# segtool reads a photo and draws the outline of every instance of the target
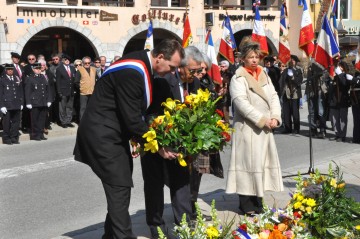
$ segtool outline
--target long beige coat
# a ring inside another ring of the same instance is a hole
[[[232,137],[232,144],[231,159],[228,172],[226,191],[228,193],[235,193],[245,195],[255,195],[259,197],[264,197],[264,191],[283,191],[283,184],[279,160],[274,138],[272,131],[263,128],[267,119],[275,118],[281,123],[281,111],[279,99],[277,94],[270,79],[264,71],[259,75],[258,81],[241,66],[236,72],[231,81],[230,88],[230,92],[235,113],[233,122],[234,130]]]

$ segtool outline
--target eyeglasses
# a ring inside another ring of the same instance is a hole
[[[90,65],[90,62],[84,62],[85,65]]]
[[[192,75],[196,74],[195,73],[199,74],[202,73],[203,68],[199,68],[197,69],[188,69],[189,73]]]
[[[28,58],[28,60],[35,60],[35,58]]]
[[[82,65],[81,64],[76,64],[73,66],[77,67]]]
[[[99,61],[95,61],[94,63],[101,63]]]
[[[58,58],[55,58],[51,60],[55,61],[58,61],[60,59]]]

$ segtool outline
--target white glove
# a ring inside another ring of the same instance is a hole
[[[27,104],[26,106],[28,109],[32,109],[32,105],[31,104]]]
[[[346,74],[346,79],[351,81],[353,78],[353,76],[349,74]]]
[[[21,105],[21,109],[19,110],[23,110],[23,105]]]
[[[336,67],[335,69],[335,73],[338,75],[342,73],[341,69],[339,68],[341,67]]]
[[[50,107],[51,106],[51,102],[47,102],[47,107]]]
[[[6,107],[2,107],[0,110],[4,115],[8,112],[7,111]]]
[[[288,69],[287,71],[287,75],[291,77],[294,75],[293,72],[293,70],[292,69]]]

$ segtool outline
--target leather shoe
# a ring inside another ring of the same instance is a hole
[[[294,130],[294,134],[300,134],[299,131],[300,130]]]
[[[42,140],[46,140],[48,139],[43,136],[39,138]]]
[[[52,130],[52,127],[50,126],[47,127],[48,130]]]
[[[280,134],[290,134],[291,132],[292,131],[285,130],[280,132],[282,133]]]
[[[337,137],[332,137],[328,139],[331,141],[336,141],[340,138],[336,136]]]
[[[68,125],[63,124],[59,125],[63,128],[68,128]]]
[[[72,128],[75,127],[73,124],[69,123],[68,125],[67,123],[67,126]]]
[[[14,144],[10,141],[7,141],[3,142],[3,144],[11,145]]]
[[[41,139],[39,138],[35,138],[31,137],[30,140],[41,141]]]
[[[325,139],[326,137],[326,136],[325,132],[321,132],[318,134],[318,138],[321,139]]]

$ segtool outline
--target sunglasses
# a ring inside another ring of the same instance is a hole
[[[58,61],[60,59],[58,58],[55,58],[51,60],[55,61]]]
[[[101,63],[99,61],[95,61],[94,63]]]
[[[75,64],[75,67],[80,66],[82,65],[80,64]]]
[[[85,65],[90,65],[90,62],[84,62]]]
[[[35,58],[28,58],[28,60],[35,60]]]
[[[200,69],[188,69],[189,73],[192,75],[196,74],[195,73],[199,74],[202,73],[203,68],[198,68]]]

